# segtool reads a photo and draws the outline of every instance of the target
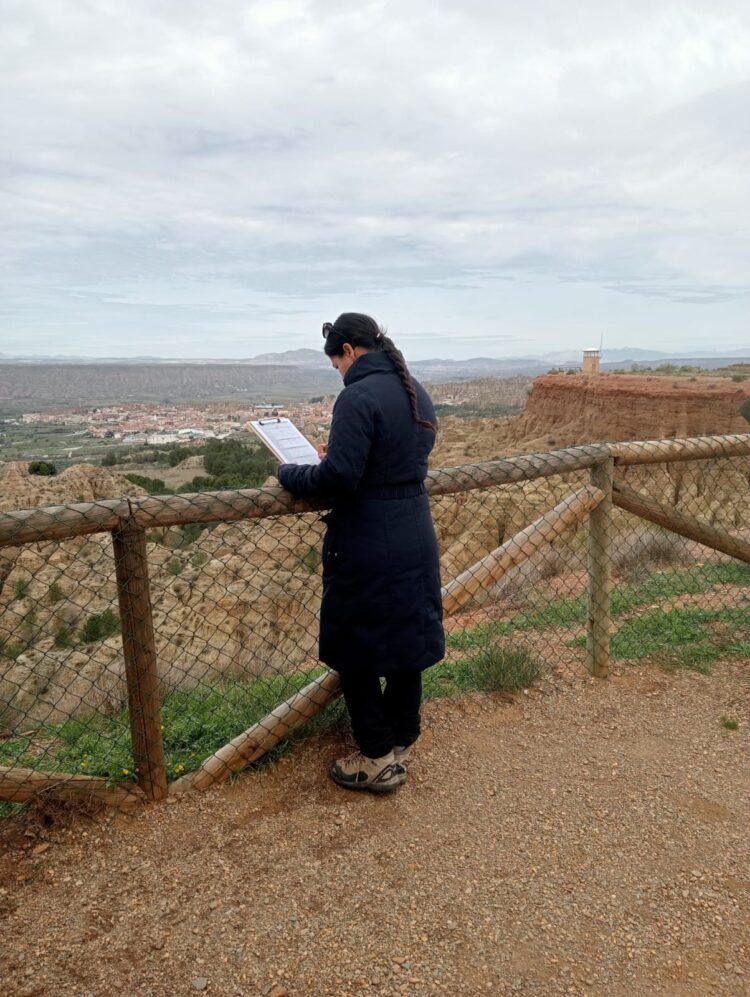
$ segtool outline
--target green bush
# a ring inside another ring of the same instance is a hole
[[[275,461],[261,444],[246,444],[237,439],[209,440],[202,451],[206,475],[197,476],[179,488],[178,493],[257,487],[263,484],[267,477],[275,473],[277,465]]]
[[[93,614],[87,618],[80,632],[80,640],[84,643],[91,643],[108,638],[120,630],[118,615],[112,609],[107,609],[100,614]]]
[[[183,547],[188,546],[196,541],[201,535],[204,530],[209,528],[213,524],[193,523],[188,523],[178,528],[181,534],[179,542],[176,546]]]
[[[740,413],[747,422],[750,423],[750,399],[746,399],[740,407]]]
[[[194,455],[195,452],[189,449],[179,447],[169,451],[167,457],[167,462],[170,467],[174,467],[188,457]]]
[[[4,639],[0,639],[0,658],[6,658],[12,660],[14,660],[27,649],[27,644],[21,641],[15,642],[11,642]]]
[[[170,575],[175,576],[179,575],[183,569],[183,565],[179,559],[175,557],[170,560],[166,565],[166,570]]]
[[[22,634],[29,645],[32,642],[38,631],[37,622],[37,609],[32,607],[24,614],[23,619]]]
[[[234,439],[209,440],[203,452],[205,469],[211,477],[236,484],[227,484],[226,487],[254,487],[262,483],[276,468],[276,462],[261,445],[246,444]]]
[[[107,453],[103,458],[101,462],[101,466],[106,467],[114,466],[118,464],[118,457],[115,451],[113,450]]]
[[[152,478],[134,473],[129,473],[124,475],[127,480],[145,489],[149,495],[153,495],[172,494],[172,489],[169,488],[162,479]]]
[[[629,580],[638,580],[651,574],[656,566],[679,564],[684,555],[683,540],[665,530],[648,530],[627,534],[619,539],[613,557],[613,563],[615,570],[620,576]]]
[[[46,461],[31,461],[28,466],[28,473],[34,475],[49,476],[53,476],[57,474],[57,468],[53,463]]]
[[[313,544],[301,558],[301,564],[312,574],[316,573],[322,562],[322,553],[319,547]]]
[[[54,641],[54,647],[61,649],[66,648],[70,648],[73,644],[73,636],[69,627],[64,624],[60,624],[55,632]]]
[[[47,597],[50,604],[55,604],[59,602],[64,598],[64,594],[60,586],[56,581],[50,585],[47,593]]]
[[[30,579],[18,579],[15,584],[14,591],[16,599],[22,599],[26,596],[30,582]]]

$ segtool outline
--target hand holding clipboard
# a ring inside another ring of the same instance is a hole
[[[298,464],[320,464],[321,457],[318,452],[290,420],[286,418],[275,417],[251,421],[250,426],[266,446],[281,463]]]

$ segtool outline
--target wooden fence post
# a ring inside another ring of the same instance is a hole
[[[612,496],[614,460],[611,458],[591,468],[590,474],[591,484],[603,491],[605,497],[591,512],[589,518],[588,549],[588,572],[589,578],[587,628],[587,668],[594,677],[606,678],[610,670],[610,637],[611,615],[612,563],[611,555],[612,541]]]
[[[145,531],[137,526],[134,520],[122,518],[120,527],[112,532],[124,655],[133,756],[140,786],[148,799],[160,800],[168,796],[168,788],[161,725],[159,687],[149,585]]]

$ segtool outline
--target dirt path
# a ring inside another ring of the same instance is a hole
[[[308,742],[270,770],[244,776],[232,787],[129,817],[79,819],[67,830],[51,828],[19,849],[22,839],[4,831],[0,901],[2,994],[14,995],[169,997],[173,995],[262,995],[278,982],[294,997],[365,995],[569,994],[620,997],[636,995],[737,995],[750,993],[750,800],[749,796],[750,662],[718,664],[711,677],[630,667],[607,682],[558,683],[510,702],[486,696],[429,703],[419,757],[406,788],[388,799],[345,793],[327,782],[322,762],[340,747],[333,741]],[[740,720],[738,732],[722,728],[722,715]]]

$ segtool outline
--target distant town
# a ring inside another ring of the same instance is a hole
[[[334,396],[326,396],[318,400],[286,406],[265,402],[234,408],[225,404],[189,405],[137,404],[105,406],[25,413],[16,419],[6,419],[6,425],[49,426],[63,425],[81,427],[81,434],[91,438],[111,440],[123,445],[167,445],[211,438],[224,438],[235,432],[249,430],[251,421],[266,417],[289,417],[303,430],[318,433],[325,432],[330,425]]]

